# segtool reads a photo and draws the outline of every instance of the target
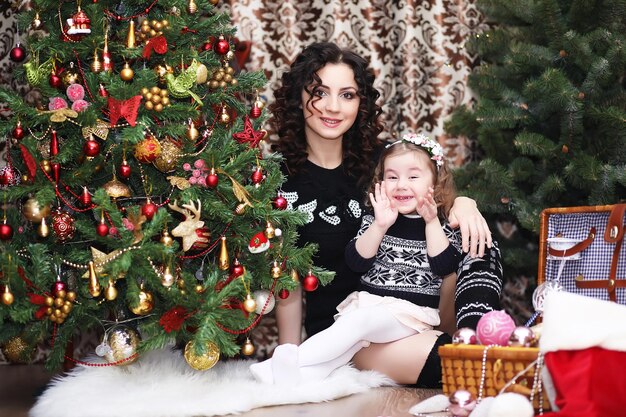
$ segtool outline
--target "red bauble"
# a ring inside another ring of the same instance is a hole
[[[66,285],[64,282],[60,281],[57,281],[53,284],[52,289],[52,294],[55,295],[59,293],[61,291],[66,291]]]
[[[287,289],[281,289],[278,295],[280,299],[285,299],[289,297],[290,293]]]
[[[55,234],[59,242],[65,242],[72,239],[74,235],[76,228],[75,224],[75,220],[69,213],[58,210],[52,217],[52,227]]]
[[[125,159],[120,166],[118,172],[121,178],[126,179],[128,179],[131,175],[131,168],[127,161]]]
[[[287,208],[288,204],[288,202],[283,196],[279,195],[273,201],[273,205],[276,209],[280,210],[284,210]]]
[[[218,180],[218,175],[214,173],[214,171],[211,172],[206,178],[206,182],[207,186],[211,188],[215,188],[218,184],[219,178]]]
[[[98,93],[101,97],[108,97],[108,92],[104,86],[105,85],[100,84],[99,86]]]
[[[238,260],[235,260],[231,269],[231,276],[236,277],[240,276],[244,274],[245,270],[244,266],[240,264]]]
[[[262,110],[261,108],[255,105],[251,108],[249,115],[251,118],[255,119],[261,116]]]
[[[141,213],[148,219],[146,220],[151,220],[157,212],[158,210],[158,206],[150,201],[149,199],[141,208]]]
[[[150,135],[135,145],[134,155],[136,159],[143,163],[150,163],[157,159],[161,153],[162,149],[160,143],[154,136]]]
[[[91,200],[91,195],[86,187],[84,187],[83,192],[80,197],[80,201],[82,205],[87,206],[88,206],[91,204],[92,198]]]
[[[97,227],[96,230],[97,234],[102,237],[106,237],[108,235],[109,231],[109,227],[106,223],[102,222],[100,222]]]
[[[259,167],[257,167],[257,168],[253,173],[251,176],[251,179],[254,184],[258,184],[262,182],[264,177],[262,169]]]
[[[25,131],[21,124],[22,123],[18,121],[18,122],[15,128],[12,133],[13,138],[17,140],[22,140],[25,135]]]
[[[9,240],[12,238],[13,234],[13,230],[10,224],[3,223],[1,224],[0,225],[0,240],[5,241]]]
[[[83,151],[86,156],[89,157],[94,157],[98,155],[100,151],[100,144],[96,141],[92,139],[86,141],[83,147]]]
[[[26,52],[25,48],[18,43],[15,47],[11,49],[10,54],[10,59],[14,62],[19,63],[25,60],[26,56]]]
[[[2,189],[19,184],[21,180],[21,175],[19,171],[15,169],[12,163],[8,162],[7,164],[0,169],[0,189]]]
[[[203,43],[200,49],[201,52],[205,52],[210,51],[213,49],[214,45],[214,39],[212,36],[207,42]]]
[[[305,291],[309,292],[313,291],[317,289],[319,285],[319,281],[318,278],[311,273],[309,272],[304,278],[302,282],[302,287]]]
[[[220,55],[225,55],[229,52],[230,48],[230,46],[227,40],[225,40],[221,35],[219,39],[217,42],[214,47],[215,54],[216,53]]]
[[[51,87],[56,88],[61,88],[63,85],[62,79],[55,73],[51,73],[49,79],[49,83]]]

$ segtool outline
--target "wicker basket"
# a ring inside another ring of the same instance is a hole
[[[468,390],[478,397],[482,375],[482,366],[483,356],[486,346],[476,345],[458,345],[448,344],[439,347],[439,352],[442,362],[442,374],[443,390],[446,396],[459,389]],[[511,347],[490,347],[487,352],[483,392],[483,398],[489,396],[496,396],[505,385],[537,359],[539,351],[537,348]],[[524,374],[517,377],[516,382],[507,388],[506,392],[516,392],[529,397],[533,386],[536,367],[532,366]],[[550,406],[546,396],[535,393],[533,403],[534,409],[539,410],[539,398],[543,398],[543,410],[549,410]]]

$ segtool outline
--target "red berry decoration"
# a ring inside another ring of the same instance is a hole
[[[218,177],[216,173],[214,168],[211,168],[209,175],[206,178],[206,182],[207,186],[211,188],[215,188],[218,184]]]
[[[290,294],[290,293],[287,289],[284,289],[280,290],[278,295],[280,299],[287,299]]]
[[[61,88],[63,85],[61,77],[59,77],[56,73],[52,72],[49,78],[49,83],[52,88]]]
[[[279,210],[285,210],[287,207],[288,206],[288,202],[283,196],[279,195],[274,199],[273,204],[274,207]]]
[[[317,277],[312,274],[313,273],[309,271],[309,272],[304,278],[302,282],[302,286],[305,291],[309,292],[313,291],[317,289],[319,285],[319,281]]]
[[[150,221],[154,216],[158,210],[158,205],[154,204],[149,198],[146,203],[141,207],[141,213]]]
[[[25,60],[26,56],[26,52],[25,48],[18,43],[15,47],[11,49],[10,54],[10,59],[14,62],[19,63]]]
[[[16,126],[12,133],[13,138],[17,140],[20,140],[24,138],[25,134],[24,128],[22,126],[20,121],[18,121]]]
[[[215,42],[214,49],[215,53],[219,54],[220,55],[225,55],[229,52],[230,48],[230,46],[227,40],[221,35],[220,36],[218,40],[216,44]]]
[[[100,151],[100,144],[96,141],[92,139],[86,141],[83,147],[83,153],[88,157],[94,157],[98,155]]]
[[[11,226],[12,225],[7,224],[5,219],[5,221],[1,224],[0,225],[0,240],[5,241],[7,241],[11,239],[13,235],[13,230]]]
[[[52,289],[52,294],[56,296],[60,291],[66,291],[66,285],[64,282],[60,281],[57,281],[53,284]]]
[[[118,172],[121,178],[126,179],[128,179],[131,175],[131,168],[127,161],[124,159],[121,164],[119,168]]]

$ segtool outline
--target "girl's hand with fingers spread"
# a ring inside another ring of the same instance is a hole
[[[429,223],[435,219],[437,219],[437,206],[434,200],[434,191],[432,187],[429,187],[428,193],[423,197],[418,197],[417,199],[418,203],[416,208],[419,215],[424,219],[426,223]]]
[[[396,220],[398,215],[398,211],[391,200],[388,198],[385,187],[385,183],[383,180],[381,183],[377,183],[375,186],[374,194],[370,193],[369,196],[374,212],[375,222],[380,228],[388,229]]]

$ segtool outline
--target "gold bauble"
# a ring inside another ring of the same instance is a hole
[[[166,265],[164,269],[161,278],[161,284],[165,287],[170,287],[174,284],[176,280],[174,276],[171,272],[169,265]]]
[[[220,122],[223,124],[229,124],[231,120],[231,118],[227,111],[226,107],[224,107],[220,116]]]
[[[76,297],[76,293],[73,291],[68,291],[66,295],[66,300],[70,301],[71,302],[75,301]]]
[[[269,239],[271,239],[275,237],[275,229],[271,223],[271,222],[268,221],[266,224],[266,228],[264,232],[265,236]]]
[[[160,241],[164,246],[169,247],[173,244],[174,241],[170,234],[167,230],[164,230],[161,236]]]
[[[192,369],[203,371],[211,368],[218,362],[220,354],[218,346],[212,342],[207,342],[206,347],[206,352],[201,355],[196,354],[193,345],[191,341],[186,344],[184,351],[184,358]]]
[[[12,304],[14,301],[14,296],[11,292],[9,286],[10,285],[5,285],[5,288],[3,293],[2,294],[1,299],[3,304],[8,306]]]
[[[92,72],[97,73],[101,72],[103,68],[103,65],[99,58],[97,54],[97,49],[94,53],[94,55],[93,60],[90,66]]]
[[[219,0],[209,0],[209,3],[214,6],[218,4],[219,2]]]
[[[298,272],[294,269],[292,269],[290,275],[293,282],[299,283],[300,282],[300,278]]]
[[[37,228],[37,233],[40,237],[44,238],[48,237],[50,233],[50,229],[44,217],[44,218],[41,219],[41,222]]]
[[[31,197],[23,204],[22,212],[26,218],[28,220],[34,223],[42,222],[42,219],[49,215],[50,215],[50,205],[40,206],[35,198]]]
[[[246,356],[250,356],[254,354],[255,350],[256,349],[248,337],[241,349],[242,354]]]
[[[131,82],[134,77],[134,71],[130,67],[128,63],[125,63],[123,68],[120,72],[120,78],[125,81],[129,82],[130,80]]]
[[[139,293],[139,300],[137,305],[131,308],[132,312],[137,315],[145,315],[151,312],[154,306],[153,295],[148,291],[142,289]]]
[[[125,326],[116,327],[108,333],[107,342],[110,349],[104,356],[109,363],[115,363],[119,365],[124,365],[132,363],[136,360],[137,356],[131,359],[127,359],[135,355],[136,355],[140,340],[139,334],[133,329]]]
[[[198,130],[193,122],[190,122],[188,128],[186,132],[186,136],[190,141],[195,142],[198,138],[200,135],[199,130]]]
[[[122,197],[131,197],[131,192],[129,187],[115,178],[112,179],[112,180],[104,184],[103,188],[110,197],[114,199]]]
[[[118,294],[118,292],[116,288],[115,287],[113,280],[109,280],[108,285],[105,290],[104,294],[104,298],[108,301],[112,301],[116,299]]]
[[[166,140],[161,143],[161,151],[154,161],[153,164],[158,170],[165,173],[174,171],[177,167],[179,161],[182,156],[182,153],[179,147],[170,140]]]
[[[44,172],[49,173],[51,172],[51,166],[49,161],[47,160],[42,160],[40,164],[41,167]]]
[[[250,294],[247,294],[245,299],[243,303],[243,309],[249,313],[255,312],[257,303],[256,302],[252,297]]]
[[[198,84],[202,84],[206,82],[208,78],[208,71],[207,67],[203,64],[200,64],[197,69],[196,74],[196,83]]]
[[[195,14],[198,8],[197,5],[194,0],[189,0],[189,2],[187,8],[189,14]]]
[[[62,81],[65,87],[67,87],[72,84],[79,83],[83,84],[82,83],[82,79],[80,74],[79,71],[74,68],[73,63],[71,63],[71,66],[62,73]]]
[[[33,348],[26,343],[20,336],[16,336],[11,338],[7,343],[3,345],[1,349],[3,354],[8,361],[12,363],[26,363],[30,362],[33,351]]]
[[[273,278],[279,278],[282,272],[282,270],[280,266],[277,261],[274,261],[274,263],[271,269],[271,273]]]

